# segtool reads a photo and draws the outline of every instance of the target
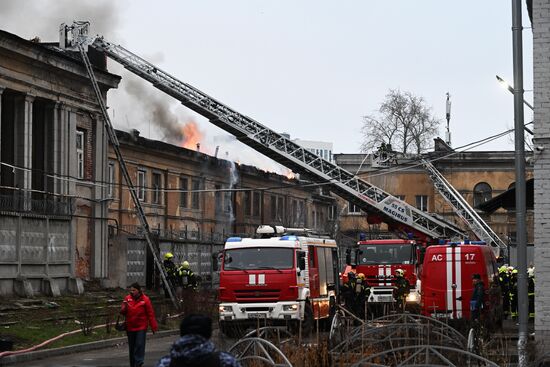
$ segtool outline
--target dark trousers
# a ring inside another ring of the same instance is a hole
[[[143,365],[144,361],[145,348],[146,340],[146,334],[147,330],[141,330],[139,331],[127,331],[129,350],[130,367],[139,367]]]

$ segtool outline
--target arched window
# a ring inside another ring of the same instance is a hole
[[[483,182],[476,184],[474,188],[474,207],[476,207],[481,204],[491,199],[492,197],[492,189],[490,185],[484,182]]]
[[[515,188],[515,182],[513,182],[508,186],[508,190],[513,189],[511,188]]]

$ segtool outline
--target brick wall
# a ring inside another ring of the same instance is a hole
[[[540,344],[542,353],[550,344],[550,3],[546,0],[533,0],[533,52],[534,74],[534,96],[535,146],[543,148],[545,150],[535,150],[535,185],[534,189],[535,215],[535,250],[536,286],[535,322],[536,338]]]

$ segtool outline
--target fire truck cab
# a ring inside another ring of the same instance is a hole
[[[347,281],[347,272],[352,271],[365,274],[366,280],[370,287],[371,292],[368,300],[369,304],[385,303],[394,302],[393,294],[393,290],[395,286],[395,270],[400,269],[405,270],[405,275],[411,286],[410,293],[407,298],[407,302],[416,304],[420,303],[419,282],[416,275],[418,271],[417,266],[419,254],[419,250],[416,241],[412,240],[394,239],[384,239],[382,240],[369,240],[359,241],[354,249],[355,261],[351,262],[351,255],[346,260],[347,266],[344,272],[343,282]]]
[[[302,321],[302,333],[308,333],[312,330],[315,319],[328,319],[335,311],[338,288],[338,271],[337,246],[334,240],[301,232],[287,230],[280,234],[275,232],[282,232],[283,227],[260,226],[257,232],[264,232],[263,238],[250,238],[232,237],[227,239],[223,252],[220,272],[219,303],[220,330],[229,335],[234,334],[235,327],[244,328],[257,325],[259,318],[262,324],[283,325],[295,327]],[[269,228],[273,229],[269,235]]]
[[[496,323],[502,323],[502,310],[500,290],[497,279],[498,273],[496,259],[491,248],[482,241],[467,242],[429,246],[425,252],[421,279],[422,283],[421,310],[424,315],[438,318],[453,319],[470,319],[470,302],[474,288],[472,280],[473,274],[479,274],[484,285],[485,291],[483,315]]]

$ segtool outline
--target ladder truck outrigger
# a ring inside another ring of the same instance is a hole
[[[213,124],[232,134],[240,141],[279,163],[312,180],[328,186],[332,192],[367,212],[369,221],[387,223],[388,230],[399,234],[401,238],[414,238],[417,244],[415,251],[420,252],[423,247],[437,243],[442,239],[452,239],[457,240],[465,238],[465,234],[454,225],[420,210],[332,163],[318,156],[280,134],[253,119],[234,110],[203,92],[178,79],[121,46],[109,42],[102,37],[89,35],[89,22],[75,22],[71,25],[62,24],[60,28],[60,48],[79,51],[84,61],[102,110],[109,137],[113,146],[118,147],[118,143],[93,73],[86,51],[86,47],[92,47],[124,66],[127,70],[148,81],[155,87],[176,99],[187,107],[205,117]],[[139,212],[142,225],[147,229],[148,225],[134,190],[130,189]],[[415,278],[421,267],[417,256],[409,260],[414,262]],[[165,275],[156,256],[155,261],[165,282]],[[132,187],[130,177],[125,173],[128,184]],[[123,161],[118,149],[115,149],[119,160]]]

